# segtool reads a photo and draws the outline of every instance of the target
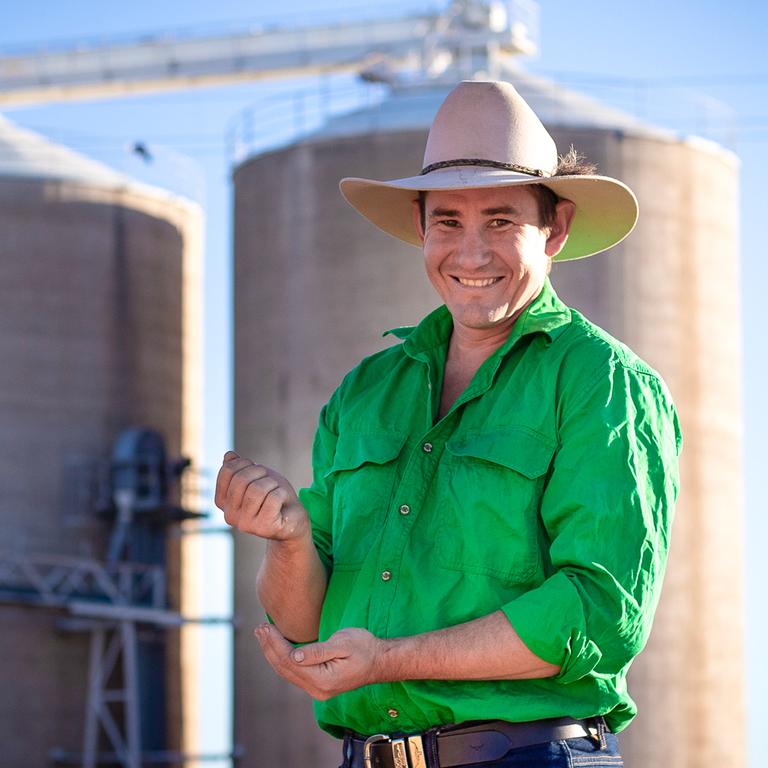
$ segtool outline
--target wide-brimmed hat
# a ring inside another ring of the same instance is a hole
[[[572,200],[576,207],[568,239],[557,260],[577,259],[598,253],[618,243],[630,233],[637,221],[638,207],[634,193],[621,181],[601,175],[557,175],[558,153],[554,141],[532,109],[509,82],[465,81],[456,86],[448,95],[436,115],[428,136],[422,171],[416,176],[387,181],[345,177],[340,183],[341,193],[356,210],[385,232],[414,245],[422,245],[412,219],[412,202],[420,191],[466,189],[540,184],[549,188],[559,197]]]

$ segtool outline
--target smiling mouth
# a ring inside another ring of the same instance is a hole
[[[467,287],[480,288],[487,287],[493,285],[502,279],[501,277],[495,277],[480,279],[470,279],[452,276],[454,280],[463,286]]]

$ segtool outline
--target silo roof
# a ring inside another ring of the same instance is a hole
[[[157,200],[184,208],[199,210],[199,206],[191,200],[164,188],[142,182],[60,144],[51,141],[39,133],[20,127],[0,114],[0,179],[22,179],[42,181],[65,181],[90,187],[129,192],[144,198]]]
[[[670,140],[678,138],[673,132],[654,126],[618,109],[607,106],[585,95],[568,89],[550,80],[516,69],[509,69],[502,74],[502,78],[512,83],[546,125],[553,127],[617,130],[631,134]],[[354,135],[371,132],[427,128],[431,123],[437,110],[454,83],[435,82],[409,86],[397,85],[380,104],[330,118],[325,125],[304,139],[320,139]]]
[[[113,170],[107,166],[61,145],[52,142],[39,134],[19,126],[0,115],[0,177],[47,179],[61,179],[114,187],[132,184],[130,177]]]
[[[654,126],[619,109],[607,106],[592,98],[564,87],[551,80],[520,71],[510,72],[506,79],[511,81],[545,124],[552,126],[575,128],[618,130],[637,135],[646,135],[658,138],[674,138],[673,132]]]

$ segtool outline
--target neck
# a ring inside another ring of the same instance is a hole
[[[461,359],[479,358],[484,361],[505,342],[522,311],[520,309],[515,315],[487,328],[473,328],[454,323],[450,341],[450,351],[456,356]]]

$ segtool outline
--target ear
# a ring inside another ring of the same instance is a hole
[[[425,233],[421,218],[421,210],[418,198],[412,201],[412,216],[414,228],[423,244]]]
[[[555,220],[550,229],[545,246],[545,253],[552,259],[562,250],[567,240],[571,224],[576,211],[576,206],[571,200],[563,199],[558,201],[555,207]]]

